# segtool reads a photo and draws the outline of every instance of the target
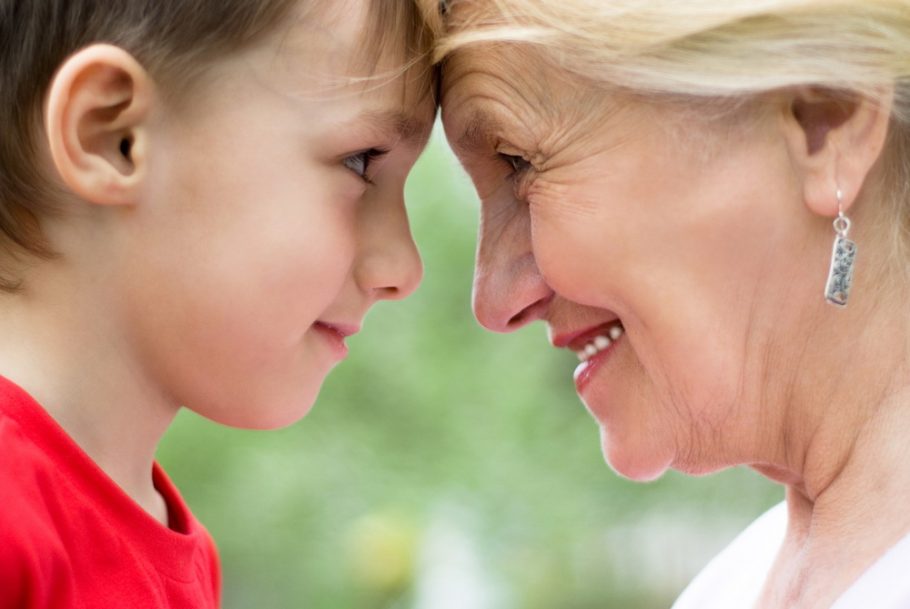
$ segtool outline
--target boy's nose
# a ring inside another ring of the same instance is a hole
[[[478,251],[476,261],[473,294],[473,311],[478,322],[487,329],[498,332],[511,332],[533,321],[544,318],[554,293],[545,281],[538,268],[532,250],[529,221],[526,217],[513,217],[510,221],[502,222],[493,215],[482,212]]]
[[[394,300],[403,299],[415,291],[423,276],[423,267],[418,250],[411,234],[408,220],[403,204],[399,209],[394,211],[386,209],[384,214],[378,214],[366,220],[370,227],[369,235],[365,240],[355,272],[355,279],[361,289],[376,300]]]

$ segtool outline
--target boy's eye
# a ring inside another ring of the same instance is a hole
[[[368,175],[369,169],[372,162],[386,155],[388,151],[376,149],[375,148],[360,152],[345,158],[343,162],[345,166],[365,181],[369,182]]]

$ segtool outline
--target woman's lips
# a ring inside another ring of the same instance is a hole
[[[609,348],[600,351],[595,355],[586,361],[580,363],[576,368],[573,374],[577,392],[582,395],[596,373],[611,356],[622,338],[613,341]]]
[[[573,341],[570,346],[576,353],[581,361],[575,370],[573,377],[576,385],[577,392],[581,395],[599,369],[609,358],[613,353],[617,345],[622,339],[625,332],[623,326],[617,321],[601,326],[593,331],[585,332],[583,341]]]
[[[324,338],[334,354],[339,361],[343,359],[348,355],[349,349],[345,342],[346,337],[354,334],[359,331],[358,327],[352,325],[340,324],[333,324],[325,322],[317,321],[312,326],[317,333]]]
[[[585,345],[599,335],[608,335],[610,328],[617,326],[621,327],[622,325],[618,317],[610,320],[581,330],[556,334],[551,340],[554,347],[561,348],[568,348],[577,352],[585,347]]]

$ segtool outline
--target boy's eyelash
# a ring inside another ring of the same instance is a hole
[[[369,184],[373,184],[371,180],[368,176],[369,169],[372,162],[385,156],[390,151],[382,149],[372,148],[367,150],[361,151],[347,157],[343,160],[343,164],[365,182]]]

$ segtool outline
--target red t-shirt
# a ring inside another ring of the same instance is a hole
[[[170,528],[159,523],[126,494],[29,395],[8,380],[0,376],[0,609],[159,609],[206,609],[219,607],[220,575],[217,553],[210,536],[192,514],[163,470],[155,463],[152,474],[155,486],[168,505]]]

